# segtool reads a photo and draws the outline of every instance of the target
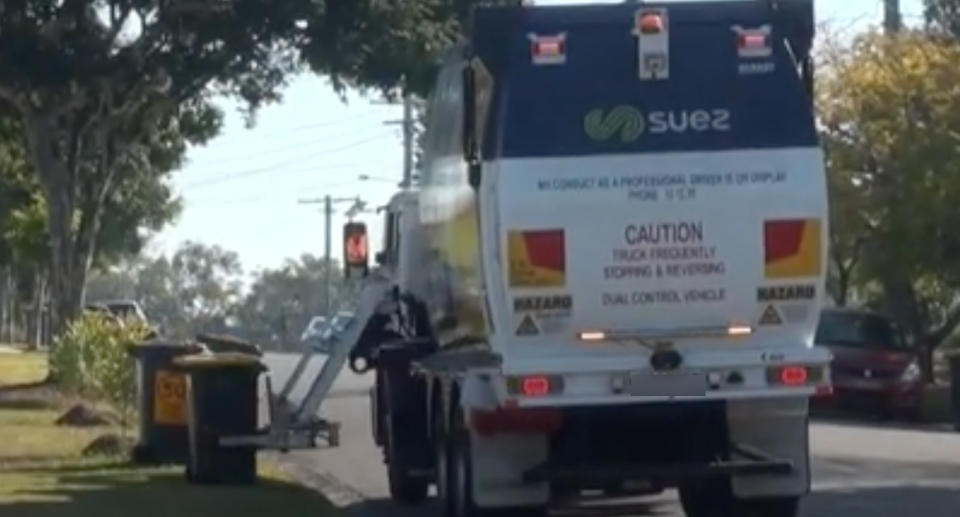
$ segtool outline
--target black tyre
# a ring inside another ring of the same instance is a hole
[[[409,464],[406,460],[406,454],[399,442],[395,427],[395,419],[389,414],[384,418],[386,425],[385,434],[387,467],[388,473],[388,483],[391,497],[395,502],[403,504],[418,504],[426,500],[428,494],[429,484],[428,480],[411,476]]]
[[[797,517],[799,510],[799,497],[789,497],[753,499],[738,499],[733,495],[729,480],[725,479],[714,479],[686,483],[680,486],[679,492],[681,505],[687,517]]]
[[[432,437],[435,452],[436,462],[436,476],[435,481],[437,494],[442,510],[442,515],[453,515],[455,503],[453,498],[451,472],[452,472],[451,441],[448,436],[445,422],[446,414],[441,407],[434,407]]]
[[[741,513],[737,514],[752,517],[795,517],[799,515],[800,501],[798,497],[781,497],[779,498],[769,498],[749,500],[738,500],[735,505]]]

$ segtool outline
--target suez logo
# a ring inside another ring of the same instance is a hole
[[[713,132],[728,132],[732,130],[731,119],[731,111],[727,109],[661,110],[644,113],[635,107],[628,105],[618,105],[608,110],[597,108],[590,111],[584,116],[584,130],[589,137],[596,141],[607,141],[615,137],[625,143],[636,141],[643,133],[658,135],[674,133],[681,134],[692,132],[702,133]]]

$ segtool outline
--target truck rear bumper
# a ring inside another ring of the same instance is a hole
[[[493,377],[491,384],[500,405],[506,407],[567,407],[669,402],[743,400],[789,398],[809,398],[830,388],[829,367],[830,355],[826,350],[804,348],[787,350],[717,351],[687,353],[682,368],[669,372],[656,372],[649,366],[649,356],[587,358],[573,362],[564,358],[510,361],[504,363],[499,376]],[[536,380],[539,390],[526,390],[526,379]]]
[[[621,467],[605,465],[592,466],[586,465],[568,466],[543,463],[524,473],[524,481],[529,483],[546,482],[581,484],[586,482],[615,483],[627,480],[636,480],[651,481],[658,485],[673,486],[680,482],[694,478],[704,478],[730,476],[775,475],[788,475],[793,472],[794,466],[790,460],[751,460],[705,463],[675,463],[625,466]]]

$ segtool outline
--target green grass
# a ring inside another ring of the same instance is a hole
[[[74,428],[57,426],[53,423],[73,401],[62,397],[50,386],[22,387],[43,380],[46,375],[46,358],[40,354],[0,354],[0,517],[198,517],[219,516],[242,517],[323,517],[335,514],[334,507],[317,493],[294,483],[265,461],[260,461],[259,481],[254,485],[223,486],[191,485],[184,480],[183,466],[145,467],[131,464],[123,458],[99,457],[83,457],[80,451],[97,437],[109,433],[118,434],[120,430],[112,427]],[[3,385],[20,385],[15,389],[3,389]]]
[[[105,457],[85,458],[80,455],[82,448],[99,435],[116,430],[105,427],[89,429],[62,428],[51,424],[58,414],[56,409],[5,409],[0,409],[0,516],[33,517],[166,517],[170,516],[185,517],[229,516],[234,517],[286,517],[303,516],[322,517],[334,514],[334,508],[319,494],[292,482],[262,459],[258,482],[254,485],[222,486],[190,485],[184,479],[183,466],[145,467],[130,464],[125,459]]]
[[[45,353],[35,352],[24,352],[19,354],[7,353],[0,353],[0,388],[7,386],[22,385],[41,382],[47,377],[47,357]]]
[[[255,486],[209,486],[189,485],[184,482],[181,468],[138,468],[105,462],[77,465],[66,463],[42,469],[0,473],[0,515],[23,517],[166,517],[170,516],[185,517],[227,516],[236,517],[286,517],[303,516],[320,517],[333,514],[332,506],[318,494],[265,471]]]
[[[104,427],[92,428],[76,428],[55,426],[54,422],[64,411],[60,408],[29,408],[40,403],[36,400],[28,404],[19,404],[27,408],[4,408],[5,402],[0,400],[0,468],[53,460],[67,460],[80,458],[80,451],[97,437],[109,432],[119,432],[119,430]]]

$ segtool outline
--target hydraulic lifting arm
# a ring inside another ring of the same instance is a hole
[[[329,393],[336,378],[346,363],[352,351],[366,335],[369,326],[378,324],[381,320],[376,317],[390,301],[391,283],[389,279],[373,274],[365,281],[353,322],[340,334],[332,340],[330,352],[318,374],[313,378],[305,395],[299,403],[292,401],[290,397],[317,351],[314,347],[308,346],[299,360],[291,376],[278,394],[273,395],[269,375],[267,381],[270,423],[258,436],[225,436],[220,438],[220,443],[225,446],[255,446],[265,449],[289,450],[315,447],[317,436],[325,437],[330,446],[337,446],[339,442],[339,424],[319,417],[318,412],[324,399]]]

